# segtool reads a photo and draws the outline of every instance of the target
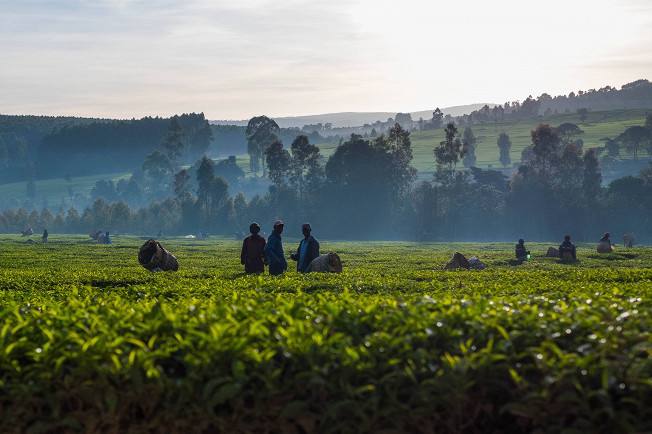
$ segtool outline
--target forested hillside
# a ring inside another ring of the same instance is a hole
[[[173,138],[183,143],[183,157],[190,160],[204,154],[210,145],[211,135],[210,127],[202,114],[184,114],[172,118],[176,125],[171,125],[171,120],[164,118],[144,118],[139,120],[117,121],[106,123],[95,123],[78,126],[64,127],[43,138],[36,161],[36,171],[39,178],[45,178],[69,175],[78,176],[134,170],[142,165],[144,158],[163,142],[171,128],[178,128],[178,137]]]
[[[4,115],[0,114],[0,183],[24,179],[30,176],[35,176],[33,165],[39,150],[40,145],[44,137],[55,132],[60,129],[84,124],[111,122],[107,120],[73,117],[32,116]]]

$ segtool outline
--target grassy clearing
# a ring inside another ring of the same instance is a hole
[[[339,252],[346,268],[342,275],[243,276],[236,241],[161,240],[180,259],[179,273],[150,273],[138,266],[136,256],[141,239],[117,236],[111,246],[90,244],[85,237],[51,237],[50,244],[28,244],[15,236],[0,236],[0,406],[3,410],[0,432],[253,432],[504,432],[582,430],[589,432],[643,432],[652,429],[652,303],[652,248],[636,248],[605,255],[595,255],[592,246],[579,246],[580,264],[566,265],[542,256],[548,245],[528,245],[535,255],[532,262],[516,267],[509,265],[513,246],[505,244],[322,243],[322,250]],[[479,257],[490,267],[486,271],[441,271],[455,249]],[[297,244],[286,241],[286,252]]]
[[[478,167],[486,168],[490,166],[494,168],[503,167],[498,160],[499,154],[497,143],[497,139],[500,133],[505,132],[509,135],[512,141],[511,159],[513,163],[519,163],[523,149],[531,144],[531,131],[540,123],[547,123],[555,126],[567,122],[576,123],[585,133],[580,137],[584,140],[585,148],[595,147],[604,145],[601,139],[605,137],[615,137],[631,126],[644,124],[647,110],[616,110],[618,111],[589,112],[586,121],[581,121],[577,114],[564,114],[546,117],[538,120],[492,123],[472,126],[474,133],[478,140],[476,152]],[[441,129],[434,131],[417,131],[412,133],[412,144],[414,156],[413,165],[418,170],[420,179],[429,179],[434,172],[435,164],[433,153],[434,147],[444,140],[444,133]],[[336,150],[337,144],[325,144],[320,146],[322,154],[327,158]],[[460,128],[460,136],[464,129]]]
[[[627,127],[644,124],[645,118],[645,110],[625,110],[605,112],[589,112],[587,120],[583,123],[576,114],[568,114],[553,116],[537,121],[528,121],[496,123],[473,126],[473,131],[478,140],[476,152],[478,166],[485,168],[490,165],[496,168],[502,167],[498,160],[499,154],[497,143],[497,139],[500,133],[505,132],[510,136],[512,143],[511,157],[513,163],[519,162],[522,150],[531,144],[531,131],[540,123],[547,123],[555,126],[567,122],[576,123],[585,133],[579,137],[583,139],[585,148],[595,147],[604,145],[601,139],[605,137],[615,137],[624,131]],[[415,132],[412,136],[412,143],[414,151],[414,165],[419,171],[421,175],[434,172],[434,162],[433,149],[435,144],[439,144],[444,138],[443,130],[433,131]]]
[[[89,176],[71,178],[70,182],[62,178],[39,180],[35,181],[36,197],[36,203],[41,204],[45,199],[51,207],[58,206],[61,202],[70,203],[70,191],[74,195],[88,196],[95,184],[99,180],[112,180],[115,182],[129,177],[130,173],[113,173],[111,174],[101,174]],[[0,204],[3,202],[9,204],[14,201],[19,207],[26,198],[27,186],[27,182],[15,182],[0,185]]]

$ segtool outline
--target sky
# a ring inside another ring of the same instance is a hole
[[[256,115],[285,116],[347,111],[412,111],[483,102],[501,103],[547,92],[552,95],[612,85],[617,87],[640,78],[652,79],[652,0],[398,0],[178,0],[0,0],[0,113],[62,115],[121,118],[204,112],[209,119],[246,119]]]

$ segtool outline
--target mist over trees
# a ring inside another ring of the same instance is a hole
[[[478,169],[476,151],[486,132],[476,136],[474,123],[509,118],[540,119],[542,106],[574,99],[597,100],[598,94],[615,104],[625,97],[645,101],[650,82],[639,81],[617,90],[611,88],[560,98],[542,97],[491,109],[486,107],[466,117],[454,119],[435,109],[431,119],[414,120],[408,112],[362,128],[366,132],[332,140],[339,143],[330,156],[324,156],[316,143],[322,144],[327,140],[311,127],[283,129],[271,118],[257,115],[245,126],[210,125],[203,114],[185,114],[167,119],[157,118],[123,121],[66,118],[12,117],[0,129],[0,173],[8,179],[19,175],[24,184],[25,206],[4,211],[0,218],[0,231],[18,232],[28,225],[57,231],[84,232],[98,229],[127,232],[180,234],[201,232],[241,236],[252,219],[264,224],[282,217],[290,228],[309,220],[321,236],[330,238],[443,240],[556,239],[566,232],[581,240],[592,240],[603,231],[635,233],[641,240],[652,239],[652,168],[603,184],[604,175],[627,154],[633,162],[652,153],[652,115],[648,115],[642,125],[625,126],[622,133],[601,139],[603,146],[589,147],[583,141],[584,131],[575,123],[565,122],[555,126],[538,121],[518,166],[511,163],[512,140],[506,132],[499,133],[494,149],[503,169]],[[69,183],[73,176],[118,172],[126,174],[115,180],[98,180],[90,192],[91,203],[76,201],[70,186],[68,205],[43,202],[40,208],[35,202],[39,192],[39,178],[57,177]],[[433,140],[431,153],[432,179],[418,178],[413,164],[412,131],[441,129],[445,138]],[[230,152],[249,155],[249,174],[241,166]],[[595,117],[594,107],[578,112],[578,116]],[[227,142],[220,151],[214,147],[217,139]],[[333,132],[332,126],[317,125],[317,130]]]
[[[51,177],[68,175],[79,176],[97,173],[106,173],[130,171],[142,164],[143,158],[158,148],[169,160],[173,153],[181,153],[173,156],[187,162],[198,151],[203,153],[210,143],[210,127],[203,114],[184,114],[171,119],[155,118],[145,118],[138,120],[97,123],[62,128],[43,138],[36,162],[37,171],[41,177]],[[171,123],[177,125],[177,135],[183,128],[183,137],[170,136]],[[169,142],[161,149],[164,140],[174,141],[178,143]],[[173,152],[174,145],[178,147],[181,142],[183,146]]]
[[[231,192],[230,184],[242,182],[245,174],[232,158],[216,162],[204,156],[186,168],[174,163],[179,133],[172,124],[158,148],[144,158],[142,172],[120,182],[98,181],[93,191],[94,203],[80,213],[74,209],[51,211],[6,210],[0,216],[0,231],[18,232],[27,226],[65,232],[88,232],[99,229],[125,232],[182,234],[202,232],[242,236],[250,221],[270,222],[278,218],[284,219],[289,229],[308,220],[322,237],[344,239],[492,240],[524,237],[531,240],[557,239],[569,232],[578,240],[593,240],[603,231],[616,233],[634,232],[640,240],[652,239],[652,166],[637,176],[625,177],[603,187],[598,148],[584,149],[574,136],[568,134],[572,127],[561,128],[543,124],[532,131],[529,155],[510,180],[500,171],[460,167],[473,140],[472,131],[461,134],[453,122],[445,126],[445,140],[433,147],[435,174],[432,179],[415,183],[416,171],[412,166],[411,133],[396,123],[388,133],[372,138],[352,135],[340,144],[329,158],[325,158],[307,136],[299,135],[287,147],[277,138],[263,152],[265,171],[271,183],[267,192],[248,199],[236,190]],[[509,148],[509,137],[500,135],[498,152]]]

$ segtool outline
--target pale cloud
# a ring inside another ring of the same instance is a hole
[[[479,101],[502,101],[545,92],[555,93],[619,83],[649,76],[652,41],[650,3],[646,0],[550,0],[545,2],[521,0],[394,1],[384,0],[261,0],[215,1],[206,0],[0,1],[0,112],[130,117],[202,110],[211,118],[244,118],[257,114],[285,115],[338,111],[414,110]]]

